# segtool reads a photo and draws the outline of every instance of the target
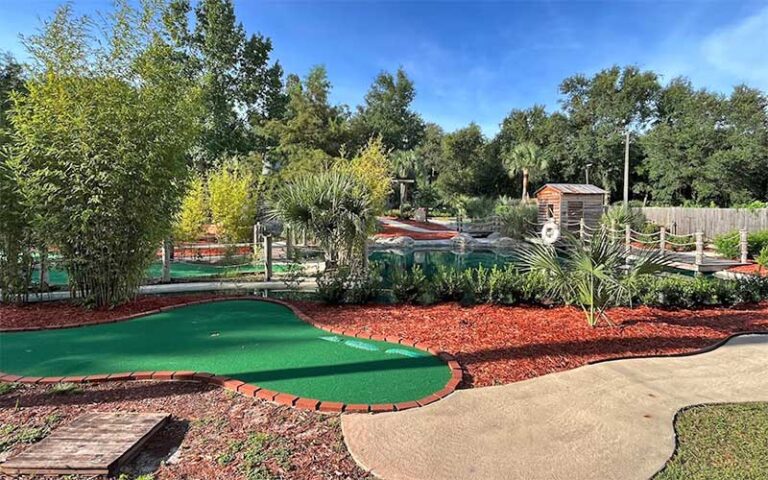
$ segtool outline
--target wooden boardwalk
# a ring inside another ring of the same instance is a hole
[[[168,420],[169,415],[164,413],[88,413],[79,417],[67,426],[57,428],[51,435],[0,465],[2,473],[10,475],[35,474],[42,475],[64,475],[68,474],[91,475],[115,475],[119,467],[136,455],[145,442]]]

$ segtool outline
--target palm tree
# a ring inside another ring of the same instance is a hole
[[[655,273],[669,265],[669,261],[657,251],[643,251],[636,256],[631,263],[627,262],[624,244],[612,240],[606,227],[600,227],[588,242],[565,232],[559,246],[535,244],[519,247],[517,254],[520,270],[543,274],[546,278],[547,294],[568,304],[576,303],[585,314],[588,325],[594,327],[603,320],[610,324],[606,312],[607,308],[630,302],[632,280],[639,275]]]
[[[323,251],[327,267],[333,268],[340,262],[351,262],[364,255],[366,237],[375,229],[375,213],[369,189],[356,177],[345,172],[333,171],[301,176],[278,191],[272,215],[281,219],[297,231],[309,233],[318,240]]]
[[[548,163],[545,157],[540,154],[540,148],[531,142],[525,142],[517,145],[511,150],[508,149],[504,151],[502,159],[509,176],[513,177],[522,172],[522,200],[525,201],[529,200],[528,187],[530,177],[535,178],[544,172],[548,168]]]

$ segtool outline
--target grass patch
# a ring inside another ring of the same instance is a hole
[[[283,477],[273,472],[277,470],[286,472],[292,469],[291,457],[293,453],[285,441],[277,436],[259,432],[251,434],[244,440],[230,442],[228,448],[217,456],[216,460],[218,464],[224,466],[239,460],[241,461],[241,470],[247,480],[270,480]]]
[[[7,383],[3,382],[1,383],[0,384],[0,395],[4,395],[12,392],[21,388],[21,384],[19,383]]]
[[[655,476],[654,480],[756,480],[768,478],[768,403],[746,403],[702,406],[692,407],[678,415],[675,426],[678,437],[678,448],[663,470]]]
[[[68,395],[79,394],[83,392],[82,388],[77,385],[73,383],[59,383],[52,386],[48,392],[52,395]]]
[[[35,443],[41,440],[49,434],[51,430],[61,419],[60,415],[56,414],[52,414],[44,417],[42,425],[36,426],[28,426],[0,423],[0,453],[4,452],[18,444],[30,444]]]

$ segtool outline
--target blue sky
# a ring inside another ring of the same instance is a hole
[[[679,75],[688,76],[696,86],[726,92],[734,85],[743,82],[768,91],[768,2],[671,1],[667,2],[626,1],[436,2],[352,1],[314,2],[236,0],[236,12],[249,32],[260,32],[274,39],[275,55],[287,71],[303,75],[315,64],[325,64],[334,87],[332,100],[354,106],[360,103],[374,76],[381,70],[393,71],[402,65],[415,82],[417,91],[415,107],[425,118],[453,131],[474,120],[488,136],[495,133],[501,120],[512,108],[525,108],[539,102],[552,110],[559,108],[558,85],[563,78],[575,73],[593,73],[614,64],[634,64],[660,72],[665,81]],[[59,2],[46,0],[0,0],[0,48],[24,57],[17,33],[32,33],[39,24],[39,19],[48,17]],[[109,8],[109,1],[82,0],[72,2],[79,13],[91,13]]]

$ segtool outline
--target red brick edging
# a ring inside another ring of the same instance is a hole
[[[453,393],[462,381],[463,373],[462,367],[450,353],[442,351],[428,344],[395,337],[375,335],[358,330],[347,330],[336,328],[329,328],[316,322],[295,306],[283,301],[271,298],[250,296],[223,296],[174,305],[113,319],[83,324],[59,325],[52,329],[87,326],[124,321],[188,306],[230,300],[247,300],[267,302],[281,305],[289,309],[301,320],[319,329],[340,335],[404,345],[426,351],[446,362],[451,370],[451,378],[444,388],[419,400],[389,404],[348,404],[298,397],[291,394],[273,391],[229,377],[218,376],[212,373],[188,371],[145,371],[79,376],[34,377],[13,375],[0,372],[0,382],[15,382],[28,384],[81,383],[139,380],[172,381],[194,381],[216,385],[248,397],[255,397],[300,409],[323,412],[376,413],[404,410],[424,406],[437,401]],[[37,331],[46,329],[37,327],[26,329],[13,329],[4,331]]]

